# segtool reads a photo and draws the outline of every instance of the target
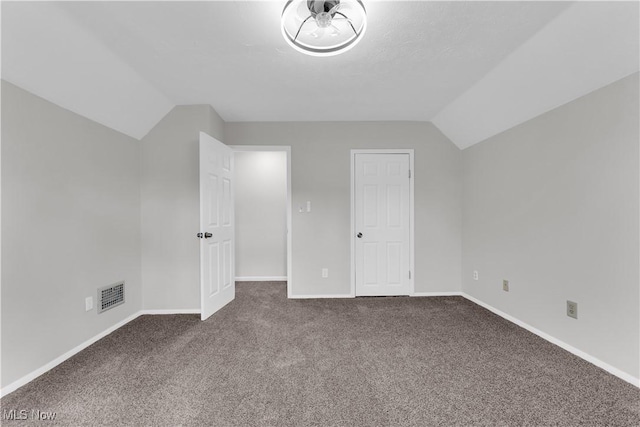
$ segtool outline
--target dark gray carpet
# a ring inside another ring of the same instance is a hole
[[[640,390],[460,297],[404,298],[367,298],[336,300],[287,300],[285,283],[238,283],[236,300],[203,323],[196,315],[142,316],[0,401],[2,410],[21,409],[57,412],[56,420],[38,425],[227,426],[302,426],[469,425],[536,426],[557,425],[640,426]],[[3,421],[3,425],[19,425],[31,422]]]

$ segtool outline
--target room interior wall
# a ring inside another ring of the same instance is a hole
[[[430,123],[406,122],[261,123],[224,123],[210,106],[181,106],[175,108],[140,142],[53,105],[6,82],[2,82],[2,341],[2,387],[144,308],[152,310],[199,310],[198,221],[198,131],[204,131],[229,145],[288,145],[292,147],[294,296],[349,294],[350,184],[350,150],[366,148],[413,148],[415,152],[416,292],[464,292],[638,378],[638,326],[638,77],[637,73],[461,152]],[[100,315],[84,311],[84,297],[95,296],[96,287],[127,280],[127,304]],[[566,298],[579,302],[579,320],[567,318],[564,313]],[[298,213],[297,206],[312,202],[312,213]],[[511,280],[511,292],[502,292],[502,279]],[[329,278],[321,278],[321,268],[329,268]],[[479,281],[473,281],[471,271],[479,270]],[[46,337],[45,345],[32,339]]]
[[[463,292],[634,377],[639,378],[640,343],[639,282],[639,138],[638,72],[630,76],[549,112],[463,151]],[[578,302],[578,320],[567,317],[566,300]],[[509,280],[509,293],[502,290],[504,279]],[[473,270],[478,270],[479,280],[473,280]]]
[[[2,80],[2,370],[1,384],[4,388],[141,310],[140,234],[140,146],[136,140],[55,105]],[[97,315],[97,288],[125,280],[125,303]],[[85,312],[85,297],[93,297],[94,309]]]
[[[347,296],[350,291],[351,264],[350,257],[350,196],[350,150],[370,148],[406,148],[415,150],[415,292],[460,292],[461,236],[461,151],[430,123],[418,122],[326,122],[229,123],[225,126],[225,143],[231,145],[291,145],[292,167],[292,201],[293,207],[292,232],[293,296]],[[312,212],[298,213],[298,205],[306,206],[307,201],[311,202]],[[321,278],[321,268],[329,268],[329,278]]]
[[[143,309],[154,310],[200,311],[200,299],[199,240],[196,235],[199,231],[199,132],[204,131],[218,140],[223,141],[224,122],[209,105],[175,106],[141,141],[142,158],[141,165],[141,205]]]
[[[235,223],[236,229],[235,274],[237,279],[250,278],[281,278],[287,276],[287,172],[286,153],[282,151],[238,151],[234,153],[235,179]]]

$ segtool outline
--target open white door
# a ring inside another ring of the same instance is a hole
[[[200,164],[200,231],[197,235],[200,239],[201,301],[201,320],[206,319],[234,299],[235,295],[234,264],[234,207],[232,182],[233,172],[233,152],[229,147],[201,131],[199,140],[200,148],[199,154]]]

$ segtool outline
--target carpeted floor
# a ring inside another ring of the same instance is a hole
[[[88,425],[221,426],[375,426],[398,425],[424,426],[471,425],[532,426],[561,425],[640,426],[640,390],[460,297],[287,300],[285,283],[245,283],[238,283],[236,300],[203,323],[194,315],[142,316],[2,400],[1,409],[56,411],[55,421],[1,421],[8,426],[27,424],[82,426]]]

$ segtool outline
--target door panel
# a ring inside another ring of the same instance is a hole
[[[399,228],[403,226],[402,221],[403,210],[402,201],[402,189],[400,185],[386,185],[386,192],[387,224],[387,228]]]
[[[364,197],[363,196],[364,201],[363,211],[364,217],[364,226],[368,228],[373,228],[377,227],[378,223],[378,212],[377,208],[378,204],[378,190],[377,185],[363,185]]]
[[[355,153],[354,209],[356,234],[362,233],[361,237],[355,237],[356,296],[391,295],[410,295],[410,198],[409,154]]]
[[[201,319],[204,320],[235,298],[234,271],[234,234],[233,165],[232,150],[225,145],[206,134],[200,132],[200,216],[201,290]]]
[[[386,255],[387,269],[387,286],[402,286],[401,270],[402,268],[402,247],[401,242],[387,242]]]
[[[209,185],[206,187],[208,195],[208,202],[209,204],[207,214],[208,212],[208,222],[207,226],[212,227],[218,227],[218,216],[219,212],[218,203],[218,176],[210,174],[208,176],[209,181]]]
[[[232,244],[229,240],[223,241],[223,262],[222,260],[223,267],[223,288],[227,288],[233,284],[232,276],[231,271],[231,266],[233,263],[231,259],[232,253],[231,248]]]
[[[207,262],[205,267],[207,272],[206,276],[208,279],[208,289],[209,291],[208,296],[211,297],[215,296],[220,290],[219,281],[219,276],[212,267],[219,263],[219,247],[217,243],[207,244],[206,250],[208,254],[207,258]]]

